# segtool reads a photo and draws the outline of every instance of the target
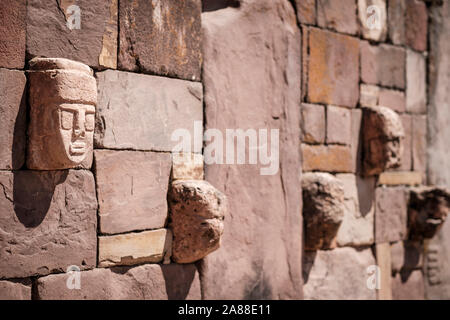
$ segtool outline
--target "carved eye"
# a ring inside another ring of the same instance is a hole
[[[61,110],[61,125],[62,129],[67,130],[71,130],[73,126],[73,119],[74,117],[73,112],[66,110]]]
[[[95,123],[94,114],[92,113],[86,113],[85,117],[86,119],[85,126],[85,130],[88,131],[93,131],[94,129]]]

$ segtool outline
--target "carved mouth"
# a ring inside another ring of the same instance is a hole
[[[76,141],[70,145],[70,153],[74,155],[84,154],[85,152],[86,147],[86,143],[82,141]]]

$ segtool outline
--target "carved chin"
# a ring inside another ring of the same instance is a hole
[[[75,164],[79,164],[85,159],[87,151],[87,144],[84,142],[76,142],[72,143],[68,144],[70,145],[66,145],[66,155],[69,160]]]

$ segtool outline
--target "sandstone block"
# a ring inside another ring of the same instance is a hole
[[[169,193],[168,198],[170,209],[170,227],[173,233],[174,238],[173,243],[173,260],[177,263],[189,263],[194,262],[203,258],[220,247],[220,241],[224,227],[223,221],[226,213],[226,200],[225,196],[206,181],[186,180],[180,180],[172,183]]]
[[[386,0],[358,0],[358,6],[359,20],[361,24],[363,38],[371,40],[376,41],[385,41],[387,33],[387,15]]]
[[[406,3],[409,0],[388,0],[388,23],[389,37],[394,45],[404,45],[406,40],[405,39],[405,29],[406,7]]]
[[[406,26],[405,31],[405,36],[406,44],[412,48],[418,51],[425,51],[427,48],[428,19],[428,15],[426,5],[424,1],[416,0],[407,1],[406,2],[406,13],[405,22]]]
[[[366,41],[362,41],[360,45],[361,63],[361,78],[363,82],[367,84],[378,85],[389,87],[394,87],[398,89],[405,89],[405,72],[406,58],[405,49],[386,44],[382,44],[377,46],[371,45]],[[354,60],[352,63],[355,64]]]
[[[406,101],[406,111],[413,113],[426,113],[427,109],[426,88],[426,68],[425,57],[421,54],[408,49],[407,54],[407,63],[406,76],[407,80]]]
[[[168,215],[168,210],[166,197],[168,188],[171,166],[171,159],[170,154],[162,153],[127,151],[95,150],[95,168],[99,209],[100,232],[104,234],[111,234],[150,229],[164,228]]]
[[[80,167],[90,168],[92,161],[93,139],[95,123],[95,108],[97,100],[96,82],[89,67],[81,63],[65,59],[49,58],[51,59],[37,58],[30,61],[29,82],[30,123],[28,133],[29,138],[27,164],[28,169],[45,170],[53,170]]]
[[[132,233],[110,236],[99,236],[99,258],[98,267],[107,267],[123,265],[133,265],[145,263],[158,263],[160,262],[169,263],[172,249],[172,235],[169,229],[157,229],[159,230],[146,231],[138,233]]]
[[[405,134],[402,123],[398,114],[386,107],[381,107],[371,108],[365,107],[363,110],[363,153],[364,157],[363,162],[363,168],[365,176],[377,175],[387,169],[399,167],[401,163],[401,155],[403,155]]]
[[[391,245],[391,251],[392,271],[395,273],[405,273],[415,269],[421,269],[423,265],[423,246],[420,242],[414,241],[401,241],[395,243]]]
[[[308,101],[312,103],[320,103],[351,107],[355,107],[358,101],[359,91],[359,61],[358,57],[359,47],[359,40],[352,37],[338,34],[318,29],[311,28],[309,32],[309,54],[308,77]]]
[[[407,235],[407,195],[403,187],[378,187],[376,191],[375,199],[376,203],[375,212],[375,242],[379,243],[400,241],[406,239]]]
[[[314,25],[316,22],[316,0],[295,0],[295,3],[297,11],[297,18],[300,24]]]
[[[408,114],[399,114],[402,123],[405,134],[403,151],[400,158],[400,166],[391,170],[408,171],[413,169],[412,163],[413,161],[413,148],[412,144],[413,136],[413,127],[412,116]]]
[[[2,21],[0,28],[0,33],[2,36],[0,39],[0,67],[7,68],[14,68],[21,69],[24,67],[25,59],[26,37],[26,0],[5,0],[0,2],[0,21]]]
[[[377,265],[380,269],[379,280],[379,284],[380,286],[378,291],[377,289],[377,296],[378,300],[392,300],[391,277],[392,277],[391,264],[391,248],[389,243],[378,243],[375,247],[376,255],[376,259]]]
[[[302,162],[304,172],[311,171],[340,172],[352,172],[353,167],[353,163],[351,148],[347,146],[331,145],[330,146],[320,145],[315,146],[302,144],[303,164]]]
[[[342,183],[344,187],[344,214],[342,222],[337,233],[337,245],[341,247],[346,246],[357,246],[370,245],[374,243],[374,226],[375,204],[375,178],[364,178],[350,174],[337,174],[336,176]]]
[[[344,108],[332,106],[327,106],[327,121],[326,140],[327,144],[332,144],[334,143],[339,144],[350,145],[352,138],[352,127],[351,110]]]
[[[422,184],[422,175],[420,172],[402,171],[398,171],[396,172],[385,172],[381,173],[378,180],[378,184],[381,185],[393,186],[398,185],[407,185],[411,186],[418,185]]]
[[[302,117],[301,119],[302,137],[302,141],[306,143],[324,143],[325,141],[326,122],[325,121],[325,109],[322,105],[302,104],[302,108],[301,113]]]
[[[401,91],[382,88],[380,91],[379,98],[379,105],[387,107],[399,113],[402,113],[406,111],[406,100],[404,92]]]
[[[99,99],[98,104],[96,129],[94,139],[97,148],[128,149],[151,151],[171,151],[178,144],[178,140],[172,141],[172,134],[179,128],[181,133],[189,141],[191,152],[201,153],[203,132],[202,84],[176,79],[108,70],[96,74],[98,82]],[[193,131],[196,125],[198,130]],[[179,140],[180,135],[175,136]]]
[[[362,145],[361,133],[362,117],[362,113],[361,109],[352,109],[352,131],[351,154],[352,161],[351,165],[352,169],[351,172],[357,173],[361,172],[361,167],[362,159],[361,161]]]
[[[31,286],[22,284],[22,283],[6,281],[0,281],[0,300],[31,300]]]
[[[317,0],[317,25],[323,28],[331,29],[338,32],[343,33],[354,35],[358,33],[358,26],[357,19],[356,15],[357,9],[355,1],[351,0],[343,0],[339,1],[329,0]]]
[[[427,166],[427,115],[413,115],[412,118],[412,164],[413,170],[425,173]]]
[[[26,78],[23,72],[14,70],[0,69],[0,146],[0,169],[15,170],[20,169],[23,165],[25,159],[26,137]]]
[[[306,300],[345,300],[349,299],[376,300],[376,290],[370,290],[367,286],[367,281],[369,276],[367,272],[368,267],[376,264],[375,259],[370,248],[358,249],[348,247],[346,248],[339,248],[332,250],[312,252],[306,252],[303,263],[304,285],[304,295]],[[351,275],[351,281],[348,280]]]
[[[204,180],[204,160],[203,155],[199,154],[189,153],[172,153],[172,180]]]
[[[182,300],[201,299],[200,285],[199,276],[195,266],[191,264],[187,265],[182,265],[172,264],[168,265],[146,264],[147,265],[137,266],[132,268],[126,267],[104,268],[80,272],[80,289],[76,290],[71,290],[67,288],[68,274],[49,275],[38,279],[36,288],[38,299],[43,300],[167,300]]]
[[[117,68],[117,26],[118,0],[88,0],[50,1],[30,0],[27,4],[27,53],[31,56],[53,57],[66,58],[79,61],[95,68]]]
[[[78,265],[81,269],[94,268],[96,259],[97,225],[96,211],[97,207],[94,178],[91,172],[83,170],[70,170],[66,171],[50,171],[46,172],[30,171],[4,172],[0,173],[0,183],[3,188],[0,199],[0,272],[0,278],[20,278],[64,271],[71,265]]]
[[[343,219],[345,210],[344,201],[344,187],[342,182],[333,176],[327,173],[307,173],[302,176],[303,211],[305,239],[304,250],[315,250],[332,248],[336,246],[336,235]]]
[[[424,285],[424,280],[422,270],[414,270],[416,271],[409,272],[405,274],[397,273],[395,277],[392,280],[392,292],[393,300],[425,300]]]
[[[379,105],[378,104],[380,93],[380,88],[377,86],[364,84],[360,84],[360,98],[359,102],[361,106],[371,107],[375,107]]]
[[[201,0],[175,1],[177,0],[151,2],[144,0],[133,1],[129,0],[119,1],[119,16],[120,44],[118,62],[120,70],[135,71],[174,77],[196,81],[200,81],[202,60],[200,42],[201,44]]]

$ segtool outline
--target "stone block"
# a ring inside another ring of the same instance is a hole
[[[390,169],[393,170],[404,171],[408,171],[412,170],[413,153],[412,138],[413,140],[412,116],[408,114],[400,114],[399,116],[401,120],[405,134],[403,146],[403,151],[400,157],[400,166],[396,168]]]
[[[386,40],[387,32],[387,15],[386,0],[358,0],[358,12],[360,24],[361,24],[362,34],[365,39],[382,42]]]
[[[384,172],[380,174],[378,181],[378,185],[394,186],[399,185],[404,185],[413,186],[422,184],[422,173],[418,172],[404,171],[397,171],[395,172]]]
[[[425,173],[427,166],[427,115],[413,115],[412,118],[412,166],[414,171]]]
[[[422,114],[427,112],[426,83],[426,68],[425,57],[421,54],[408,49],[407,54],[407,61],[406,76],[407,80],[406,99],[406,110],[411,113],[422,113]]]
[[[299,22],[299,23],[304,24],[311,25],[315,25],[316,21],[316,0],[295,0],[295,3],[297,11],[297,18]]]
[[[31,300],[31,285],[25,285],[21,283],[17,282],[5,281],[0,281],[0,300]]]
[[[2,21],[0,28],[0,33],[2,36],[0,39],[0,67],[13,69],[11,68],[23,69],[25,62],[26,36],[26,0],[4,0],[0,2],[0,21]]]
[[[420,0],[406,0],[405,35],[405,44],[418,51],[425,51],[427,48],[428,20],[428,16],[427,9],[425,2]]]
[[[95,150],[95,169],[99,207],[99,229],[102,234],[112,234],[151,229],[164,228],[168,215],[168,210],[166,197],[169,183],[171,166],[171,154],[163,153],[128,151]]]
[[[328,106],[327,111],[326,122],[327,120],[326,140],[327,144],[337,144],[350,145],[352,140],[352,124],[351,111],[350,109],[333,106]]]
[[[325,109],[322,105],[302,104],[301,108],[301,115],[302,141],[305,143],[316,143],[320,144],[325,142],[325,134],[326,128],[325,113]]]
[[[204,160],[203,155],[199,154],[189,153],[172,153],[172,174],[171,176],[172,180],[204,180]]]
[[[392,300],[391,277],[392,277],[391,262],[391,248],[389,243],[377,243],[375,247],[376,257],[377,266],[379,267],[379,288],[377,291],[377,300]]]
[[[393,44],[398,45],[404,45],[406,40],[405,37],[405,29],[406,7],[406,3],[409,0],[388,0],[388,23],[389,37]]]
[[[380,93],[380,88],[377,86],[364,84],[360,84],[360,97],[359,104],[362,106],[370,107],[374,107],[378,106],[379,99]]]
[[[362,147],[361,130],[362,120],[362,113],[361,109],[352,109],[352,135],[351,150],[352,164],[352,168],[351,172],[355,172],[357,173],[361,172],[361,165],[362,161],[361,159]]]
[[[404,92],[400,91],[383,88],[380,90],[379,99],[379,105],[387,107],[399,113],[402,113],[406,111],[406,100]]]
[[[358,33],[358,24],[356,15],[357,9],[355,1],[351,0],[342,0],[338,1],[332,0],[317,0],[317,22],[318,26],[336,31],[340,33],[344,33],[354,35]]]
[[[425,300],[424,284],[424,280],[422,270],[415,270],[415,271],[404,273],[398,273],[393,277],[392,282],[392,294],[393,300]]]
[[[332,145],[328,146],[322,145],[310,145],[302,144],[303,161],[302,165],[305,172],[310,171],[339,172],[352,172],[353,168],[353,161],[351,149],[349,146]]]

